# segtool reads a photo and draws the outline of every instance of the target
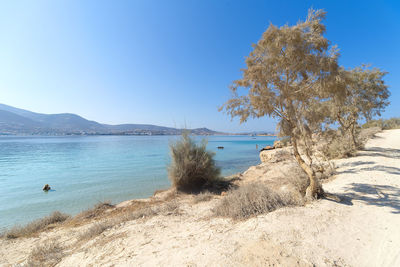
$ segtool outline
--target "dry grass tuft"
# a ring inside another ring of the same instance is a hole
[[[129,207],[118,213],[112,215],[112,218],[117,218],[118,223],[134,220],[141,219],[148,219],[155,216],[160,215],[176,215],[180,213],[179,207],[179,203],[175,198],[170,200],[151,203],[146,203],[136,208],[131,208]]]
[[[160,215],[177,215],[180,213],[179,206],[179,202],[175,200],[171,200],[163,203],[159,203],[158,205],[146,206],[132,212],[125,212],[123,216],[124,217],[124,221],[127,221],[139,219],[148,219],[155,216]]]
[[[94,238],[109,229],[125,222],[130,221],[141,219],[149,219],[155,216],[160,215],[180,215],[179,202],[176,200],[167,201],[167,202],[147,203],[143,203],[143,201],[141,205],[135,205],[138,203],[133,203],[133,205],[117,211],[108,215],[106,219],[96,222],[80,235],[80,240],[86,240]]]
[[[303,201],[300,194],[295,195],[290,193],[278,193],[273,191],[264,184],[260,183],[250,183],[228,192],[228,193],[214,209],[214,212],[216,216],[230,217],[236,220],[244,219],[261,214],[270,212],[282,207],[302,205]]]
[[[167,215],[180,215],[181,213],[181,211],[179,207],[179,202],[176,200],[171,200],[173,201],[169,201],[159,207],[158,208],[157,212],[158,214]]]
[[[47,240],[45,243],[38,246],[34,248],[28,257],[27,262],[27,266],[41,266],[39,267],[46,266],[54,266],[59,263],[64,256],[63,248],[61,246],[57,241],[53,240]]]
[[[11,229],[5,233],[5,237],[11,239],[22,237],[28,237],[40,232],[41,231],[48,228],[52,225],[61,223],[67,220],[70,216],[66,214],[62,213],[58,211],[55,211],[50,215],[40,219],[32,221],[32,222],[24,226],[16,226]]]
[[[106,210],[114,208],[114,204],[113,206],[110,201],[104,201],[106,202],[101,202],[97,204],[92,208],[84,211],[79,214],[76,216],[77,218],[88,219],[96,218],[101,216]]]
[[[77,226],[90,222],[95,219],[101,219],[105,217],[105,215],[106,211],[110,211],[114,209],[116,207],[109,202],[110,201],[106,201],[104,202],[100,202],[97,204],[92,208],[83,211],[75,216],[69,220],[67,225],[70,226]]]
[[[179,203],[177,200],[177,195],[175,191],[171,191],[166,194],[163,200],[141,201],[131,201],[129,205],[117,208],[109,202],[105,202],[99,203],[92,208],[84,211],[72,218],[69,215],[63,214],[57,211],[46,217],[34,221],[22,227],[21,226],[17,226],[2,234],[0,237],[10,238],[9,239],[21,237],[28,237],[47,229],[54,228],[58,224],[64,222],[62,225],[66,227],[75,227],[87,224],[92,224],[85,232],[81,234],[80,239],[85,240],[90,239],[100,234],[106,230],[114,226],[128,221],[140,219],[148,219],[157,215],[176,215],[180,214]]]
[[[208,191],[207,191],[200,193],[196,195],[194,195],[193,199],[193,203],[196,204],[201,202],[210,201],[214,196],[214,194]]]

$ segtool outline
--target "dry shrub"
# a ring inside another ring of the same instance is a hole
[[[326,161],[322,160],[317,161],[319,160],[314,161],[314,165],[313,168],[316,174],[317,178],[321,181],[325,180],[331,177],[335,174],[336,174],[336,166],[334,162],[326,159]]]
[[[357,139],[358,143],[358,147],[359,149],[363,149],[367,141],[372,138],[378,133],[382,131],[382,129],[378,127],[369,127],[371,128],[366,128],[361,130],[359,134]]]
[[[109,209],[114,208],[114,204],[113,206],[110,201],[105,201],[97,204],[92,208],[86,210],[80,213],[75,218],[88,219],[96,218],[105,213],[103,212]]]
[[[244,219],[261,214],[267,213],[286,206],[294,206],[303,204],[303,200],[299,194],[294,195],[288,192],[277,192],[273,191],[264,184],[260,183],[250,183],[229,191],[228,193],[214,209],[215,216],[220,216],[229,217],[236,220],[240,219]]]
[[[334,135],[330,137],[330,141],[328,141],[326,145],[322,148],[323,154],[329,159],[345,158],[355,156],[357,151],[357,146],[356,148],[353,144],[350,136],[346,136],[341,134],[337,131]]]
[[[56,211],[51,214],[50,215],[40,219],[35,220],[30,223],[24,226],[16,226],[11,229],[5,233],[5,236],[10,239],[22,237],[27,237],[39,232],[45,229],[51,225],[61,223],[70,218],[70,216],[66,214],[62,213],[58,211]]]
[[[127,211],[123,213],[123,218],[121,222],[125,221],[129,221],[139,219],[148,219],[155,216],[160,215],[174,215],[179,214],[179,205],[178,201],[174,200],[171,200],[164,203],[159,203],[159,205],[146,206],[144,207],[131,212],[132,211]]]
[[[53,240],[48,240],[44,243],[34,248],[28,257],[27,262],[27,266],[41,266],[39,267],[46,266],[54,266],[59,263],[64,256],[63,248],[61,246],[58,242],[52,239]]]
[[[150,218],[156,215],[157,215],[157,210],[151,207],[146,207],[141,209],[140,209],[131,213],[125,213],[125,220],[130,221],[128,220],[133,220],[146,218]]]
[[[207,191],[205,192],[204,192],[194,195],[193,202],[195,204],[199,203],[200,202],[210,201],[214,196],[215,195],[208,191]]]
[[[110,215],[107,219],[97,222],[88,227],[80,236],[79,240],[86,240],[91,239],[96,237],[105,231],[115,226],[125,222],[140,219],[149,219],[155,216],[160,215],[176,215],[180,214],[179,205],[178,201],[174,200],[163,203],[158,203],[161,205],[153,205],[149,203],[136,209],[130,210],[129,208]]]
[[[165,203],[165,204],[158,207],[157,213],[165,215],[179,215],[180,213],[179,203],[177,200],[173,200]]]
[[[356,132],[356,146],[354,145],[350,136],[342,134],[340,131],[332,131],[329,136],[324,137],[329,141],[322,149],[324,155],[329,159],[334,159],[352,157],[356,155],[357,151],[363,149],[367,141],[371,138],[377,133],[381,131],[381,128],[377,127],[369,127],[371,128],[359,129]]]
[[[180,214],[179,203],[177,200],[173,199],[174,200],[167,201],[163,203],[159,203],[158,205],[149,206],[135,211],[127,215],[128,220],[143,219],[148,219],[155,216],[160,215],[176,215]]]
[[[106,201],[104,202],[100,202],[93,207],[83,211],[78,214],[69,220],[68,221],[67,226],[73,226],[73,227],[77,226],[82,225],[88,222],[91,222],[92,220],[101,219],[105,217],[105,212],[109,210],[111,210],[115,208],[116,207],[109,202],[110,201]]]
[[[215,153],[207,151],[205,141],[198,145],[192,140],[187,132],[184,132],[181,139],[170,145],[170,148],[172,160],[168,170],[169,177],[173,185],[177,190],[187,192],[198,192],[204,189],[205,187],[210,186],[214,183],[219,180],[220,170],[216,165],[213,158]]]
[[[302,171],[299,167],[298,170],[294,170],[294,175],[289,175],[286,177],[285,178],[289,184],[293,186],[296,192],[299,192],[300,195],[305,195],[307,187],[309,186],[309,182],[308,177],[305,176],[304,173],[300,173],[296,175],[296,172],[298,172]],[[278,184],[282,184],[279,180]],[[277,190],[279,189],[277,188],[276,188]]]

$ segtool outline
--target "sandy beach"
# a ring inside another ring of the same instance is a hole
[[[55,239],[63,245],[63,256],[57,266],[400,266],[400,130],[385,130],[367,142],[365,149],[352,158],[335,160],[337,174],[322,186],[325,190],[341,199],[322,199],[301,207],[288,207],[242,221],[233,221],[227,218],[212,217],[212,209],[223,196],[215,197],[209,201],[195,203],[192,196],[188,195],[177,199],[177,208],[171,210],[147,219],[138,219],[124,222],[104,231],[93,239],[79,240],[80,235],[91,223],[75,227],[60,226],[42,233],[36,237],[12,239],[0,239],[0,266],[24,265],[33,248],[44,242]]]

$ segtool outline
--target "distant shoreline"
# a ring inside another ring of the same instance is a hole
[[[58,135],[52,134],[48,135],[38,134],[12,134],[0,133],[0,137],[4,137],[2,136],[9,137],[60,137],[81,136],[178,136],[181,134],[62,134]],[[250,134],[232,133],[223,133],[219,134],[192,134],[195,136],[243,136],[264,137],[277,137],[277,135],[275,134],[260,134],[254,135]]]

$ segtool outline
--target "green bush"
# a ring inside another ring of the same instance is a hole
[[[215,153],[207,151],[206,146],[207,142],[203,140],[199,146],[192,140],[187,132],[183,132],[181,139],[170,145],[171,156],[172,160],[168,170],[169,179],[171,180],[172,184],[177,190],[187,192],[198,192],[208,186],[212,186],[213,183],[219,181],[220,170],[216,165],[213,158]]]

